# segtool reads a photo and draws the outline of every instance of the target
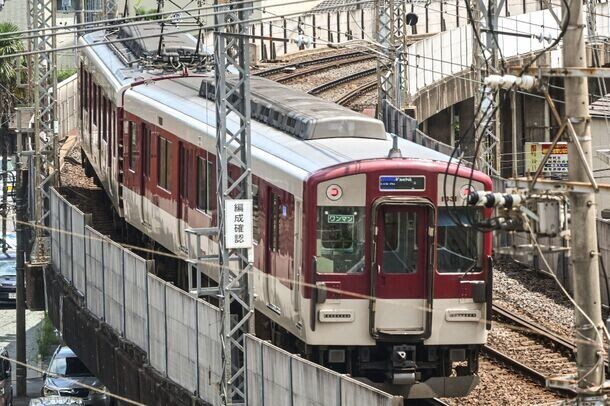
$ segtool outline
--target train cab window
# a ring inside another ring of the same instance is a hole
[[[135,122],[129,122],[129,168],[135,172],[136,167],[137,155],[137,128]]]
[[[384,232],[383,241],[383,273],[413,273],[417,271],[417,266],[419,257],[418,252],[417,237],[417,213],[411,212],[388,212],[384,214],[384,221],[383,228]]]
[[[197,208],[201,211],[208,213],[210,212],[212,204],[212,183],[213,169],[211,163],[203,157],[199,156],[197,158]]]
[[[169,191],[171,186],[170,183],[171,157],[171,142],[166,139],[162,137],[159,137],[158,148],[158,185],[162,188]]]
[[[150,155],[151,150],[150,148],[151,136],[151,132],[150,128],[148,128],[146,124],[142,124],[142,157],[143,161],[142,165],[143,171],[143,175],[146,177],[150,177]]]
[[[471,224],[482,219],[483,213],[482,208],[451,207],[447,208],[439,208],[438,212],[437,235],[437,247],[438,271],[442,273],[462,273],[470,271],[474,268],[479,267],[482,262],[483,252],[483,238],[484,234],[472,227],[464,227],[459,224]]]
[[[364,207],[344,207],[324,206],[318,208],[317,219],[317,238],[316,245],[317,273],[362,273],[364,268],[365,237]]]

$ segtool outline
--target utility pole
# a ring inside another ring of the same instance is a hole
[[[506,0],[501,0],[499,5],[493,0],[486,5],[482,0],[472,0],[472,15],[473,43],[472,47],[475,77],[475,83],[480,84],[486,76],[498,72],[498,53],[497,34],[499,15]],[[498,105],[498,93],[494,92],[487,86],[482,85],[479,92],[475,91],[474,104],[476,122],[480,123],[475,140],[482,139],[482,154],[478,164],[481,170],[490,175],[500,176],[501,169],[500,112]],[[486,54],[490,55],[489,59]]]
[[[251,116],[250,91],[249,46],[247,36],[249,32],[249,18],[251,5],[240,1],[216,0],[215,19],[217,29],[214,36],[215,60],[215,92],[217,151],[217,215],[220,274],[218,292],[222,320],[220,329],[222,348],[223,373],[221,384],[221,397],[225,405],[246,405],[245,346],[245,334],[253,331],[254,313],[252,301],[252,262],[253,258],[251,225],[252,219],[252,190],[250,120]],[[241,235],[250,242],[249,246],[236,244],[237,240],[231,241],[227,236],[235,230],[226,228],[237,216],[236,212],[249,204],[250,213],[250,235]],[[240,122],[238,127],[228,125],[228,114],[235,114]],[[227,68],[232,65],[238,72],[237,77],[227,80]],[[229,174],[229,166],[237,167],[237,172],[232,178]]]
[[[382,117],[382,104],[384,100],[401,110],[405,99],[406,81],[401,72],[406,72],[406,69],[402,69],[402,56],[406,50],[406,2],[391,0],[375,0],[377,42],[381,45],[381,50],[383,57],[377,59],[378,106],[378,117]]]
[[[576,354],[578,385],[583,391],[577,395],[581,399],[601,393],[601,387],[604,381],[604,365],[601,359],[603,350],[603,339],[596,222],[596,212],[595,195],[592,191],[583,193],[570,192],[572,243],[571,258],[573,270],[574,298],[581,311],[575,309],[575,332],[577,349]],[[565,112],[568,123],[574,130],[568,142],[568,155],[573,158],[569,160],[568,181],[573,182],[589,182],[588,169],[592,167],[592,153],[587,78],[568,75],[565,79]],[[586,68],[585,41],[584,31],[586,27],[583,22],[582,1],[572,1],[568,3],[569,11],[563,4],[562,15],[569,14],[569,21],[563,40],[563,65],[568,72],[572,68]],[[587,161],[579,160],[578,142]]]

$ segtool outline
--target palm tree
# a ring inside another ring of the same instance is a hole
[[[23,44],[18,33],[19,27],[13,23],[5,22],[0,24],[0,59],[0,88],[0,127],[5,128],[7,124],[14,105],[15,98],[17,98],[17,68],[20,64],[21,58],[2,58],[3,56],[15,54],[23,50]]]

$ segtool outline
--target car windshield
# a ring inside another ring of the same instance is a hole
[[[92,376],[91,372],[87,368],[78,357],[67,357],[65,358],[55,358],[52,362],[49,368],[49,372],[55,374],[68,377],[73,377]]]
[[[16,276],[16,263],[14,259],[12,260],[6,260],[0,261],[0,277],[12,276]]]

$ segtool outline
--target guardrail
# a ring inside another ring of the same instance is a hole
[[[120,336],[133,343],[145,353],[150,364],[156,370],[203,400],[214,405],[221,404],[219,387],[222,371],[220,333],[220,313],[218,308],[183,291],[150,273],[154,268],[154,262],[145,259],[101,234],[88,225],[90,217],[71,204],[56,190],[52,188],[50,201],[51,267],[79,292],[87,309],[100,320],[104,321]],[[305,404],[317,404],[343,406],[367,406],[371,404],[393,406],[402,404],[402,397],[396,397],[377,390],[347,376],[336,373],[280,349],[249,334],[246,339],[248,405]],[[290,401],[278,403],[277,399],[285,399]]]

